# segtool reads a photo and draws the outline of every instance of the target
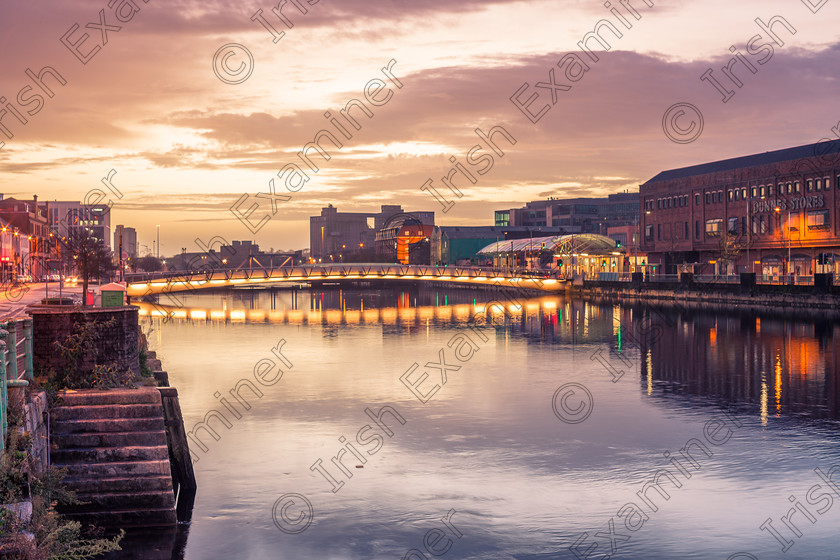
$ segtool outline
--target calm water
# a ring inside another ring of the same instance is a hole
[[[336,291],[330,292],[228,292],[185,297],[175,319],[143,318],[144,328],[179,394],[188,431],[215,409],[231,427],[210,420],[220,439],[198,429],[201,445],[192,444],[199,487],[191,523],[183,528],[172,559],[416,559],[440,557],[455,559],[574,559],[571,547],[578,539],[581,558],[594,543],[588,558],[702,559],[753,558],[834,559],[840,540],[840,488],[832,495],[814,470],[831,471],[840,483],[840,384],[840,327],[836,322],[797,321],[745,314],[718,316],[553,298],[530,300],[485,315],[482,292]],[[171,543],[145,540],[141,552],[127,552],[114,558],[170,558]],[[292,364],[279,379],[272,350],[283,339],[282,353]],[[402,418],[385,412],[382,428],[368,416],[387,407]],[[424,403],[399,379],[416,363],[420,366],[407,376]],[[257,363],[266,383],[260,385],[253,375]],[[648,484],[657,473],[662,494]],[[239,402],[229,392],[238,385]],[[237,412],[226,409],[216,392]]]

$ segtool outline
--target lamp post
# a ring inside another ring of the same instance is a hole
[[[788,209],[788,256],[787,265],[785,270],[785,274],[788,275],[790,274],[791,266],[791,236],[790,225],[791,215]],[[778,206],[774,210],[779,220],[781,229],[781,210]],[[781,237],[784,243],[784,236]]]

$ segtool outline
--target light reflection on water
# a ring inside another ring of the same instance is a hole
[[[836,423],[840,390],[837,385],[839,328],[834,322],[797,322],[745,315],[652,314],[648,308],[541,297],[504,310],[485,305],[488,296],[477,291],[227,292],[181,296],[183,311],[166,301],[142,308],[150,342],[178,390],[188,431],[211,410],[225,411],[214,392],[228,394],[240,379],[253,379],[254,363],[271,356],[271,348],[285,338],[284,353],[294,365],[276,385],[261,387],[262,397],[243,391],[250,408],[230,428],[219,427],[219,441],[205,434],[206,454],[193,445],[199,488],[184,558],[402,559],[410,549],[423,549],[423,535],[438,527],[454,540],[443,558],[575,558],[568,548],[585,531],[600,546],[590,558],[609,553],[609,540],[594,538],[614,516],[616,532],[632,536],[629,541],[619,541],[615,558],[725,558],[745,550],[762,559],[782,557],[781,546],[758,526],[768,517],[786,531],[779,518],[819,480],[812,469],[840,464]],[[704,425],[728,408],[741,425],[669,496],[638,532],[629,532],[616,514],[625,503],[641,503],[636,494],[657,470],[670,467],[665,451],[676,454],[692,438],[704,439]],[[840,504],[810,523],[800,516],[801,540],[786,532],[795,543],[784,558],[828,558],[840,519]],[[365,452],[375,447],[356,438],[361,428],[372,423],[365,410],[390,406],[406,420],[404,426],[389,418],[393,437],[381,433],[381,447],[360,462],[346,452],[349,477],[330,461],[343,447],[343,436]],[[304,494],[314,506],[315,520],[303,534],[283,534],[272,522],[272,504],[284,493]],[[595,399],[591,417],[579,424],[562,424],[551,409],[555,390],[570,381],[585,385]],[[415,361],[420,366],[411,379],[416,380],[427,363],[436,363],[443,348],[447,364],[462,366],[440,383],[440,370],[427,366],[428,386],[442,386],[424,405],[400,382],[400,378]],[[468,361],[458,361],[447,344],[456,334],[469,334],[468,321],[488,338],[471,337],[480,347]],[[336,480],[344,483],[337,493],[324,477],[309,469],[319,459]],[[459,539],[440,522],[454,508],[452,523],[463,534]],[[615,382],[603,360],[625,374]],[[165,323],[158,314],[178,311]]]

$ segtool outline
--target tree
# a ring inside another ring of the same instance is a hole
[[[721,264],[720,270],[722,271],[722,274],[729,274],[729,265],[737,262],[743,250],[747,249],[747,243],[746,236],[735,230],[729,232],[727,228],[719,238],[719,260]]]
[[[132,270],[140,270],[146,272],[155,272],[163,270],[163,266],[161,260],[153,256],[149,255],[142,257],[133,257],[129,259]]]
[[[70,264],[74,266],[83,283],[83,294],[87,294],[90,280],[112,273],[115,268],[110,250],[106,247],[103,241],[93,236],[90,230],[81,227],[72,228],[68,236],[62,239],[62,243],[66,249],[64,254]]]

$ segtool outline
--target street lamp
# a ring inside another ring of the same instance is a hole
[[[786,274],[790,274],[791,268],[791,247],[792,241],[791,224],[790,226],[791,218],[791,214],[789,209],[788,211],[788,255],[787,266],[785,272]],[[779,219],[780,225],[781,228],[781,219],[780,208],[776,207],[774,210]],[[784,242],[784,235],[782,239]]]

